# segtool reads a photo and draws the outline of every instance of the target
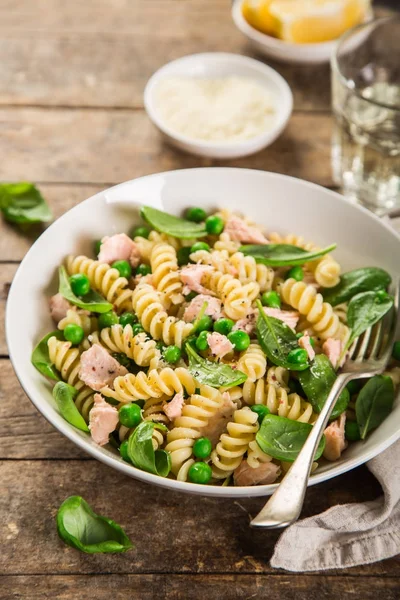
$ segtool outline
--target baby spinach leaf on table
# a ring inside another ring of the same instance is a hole
[[[276,459],[284,461],[292,462],[296,459],[312,429],[312,425],[271,414],[267,414],[264,418],[260,428],[256,436],[256,440],[262,451]],[[323,436],[318,446],[314,459],[315,461],[322,455],[325,445],[325,437]]]
[[[93,312],[102,313],[108,312],[114,308],[112,304],[106,301],[103,297],[93,290],[90,290],[89,293],[82,297],[78,297],[73,293],[68,275],[64,266],[59,267],[59,292],[66,300],[80,308]]]
[[[145,221],[158,231],[177,238],[184,239],[189,239],[207,236],[207,232],[204,223],[197,223],[180,218],[149,206],[143,206],[141,210],[141,215]]]
[[[227,389],[234,386],[240,385],[247,380],[247,375],[241,371],[236,369],[232,369],[229,365],[221,363],[212,362],[205,359],[198,355],[192,346],[186,342],[185,349],[188,357],[189,365],[188,369],[191,374],[199,383],[217,388],[223,387]]]
[[[341,277],[339,283],[335,287],[326,289],[322,291],[325,301],[329,303],[333,306],[349,301],[352,297],[359,293],[367,291],[372,291],[385,290],[391,282],[391,276],[383,269],[375,267],[365,267],[344,273]]]
[[[309,369],[299,373],[299,381],[305,393],[315,412],[320,413],[325,403],[331,389],[337,377],[334,369],[328,357],[323,354],[318,354],[315,358]],[[331,414],[330,420],[334,420],[343,413],[346,409],[350,400],[350,396],[346,387],[340,395]]]
[[[362,389],[357,398],[355,406],[357,422],[360,430],[361,439],[365,439],[366,435],[372,430],[378,427],[392,411],[395,395],[393,382],[390,377],[380,375],[376,375],[369,380]]]
[[[121,527],[112,520],[99,515],[94,512],[86,501],[81,496],[71,496],[62,503],[58,511],[56,519],[58,532],[59,536],[66,544],[83,552],[91,554],[96,553],[119,553],[124,552],[133,547],[132,543]]]
[[[63,331],[57,330],[47,334],[42,338],[34,349],[31,356],[31,362],[36,369],[43,375],[59,382],[60,377],[53,364],[50,360],[47,341],[53,336],[57,338],[57,340],[64,340]]]
[[[59,381],[53,389],[53,397],[55,400],[61,415],[66,421],[75,427],[88,433],[89,429],[85,421],[75,405],[74,400],[78,392],[74,387],[64,382]]]
[[[32,183],[26,182],[10,183],[0,184],[0,209],[7,221],[21,225],[28,225],[40,222],[49,222],[52,218],[52,214],[46,202],[40,192]]]
[[[136,428],[129,438],[128,443],[127,453],[134,466],[144,471],[158,475],[162,477],[167,477],[171,468],[171,461],[170,454],[164,450],[154,450],[152,440],[153,431],[155,427],[163,431],[167,431],[166,426],[160,423],[155,423],[151,421],[142,421]]]
[[[258,263],[262,263],[268,266],[277,267],[292,265],[294,266],[303,264],[316,259],[332,251],[336,248],[336,244],[333,244],[324,249],[309,252],[296,246],[287,244],[267,244],[263,245],[245,245],[240,247],[239,251],[246,255],[253,256]]]
[[[293,370],[300,371],[308,368],[309,364],[308,360],[298,364],[293,363],[288,360],[288,356],[291,351],[299,348],[298,340],[294,331],[287,325],[280,320],[273,317],[269,317],[264,311],[261,303],[257,300],[257,305],[259,309],[259,315],[256,324],[257,337],[263,350],[272,363],[279,366]]]
[[[369,328],[378,322],[392,308],[395,299],[381,290],[377,292],[375,291],[362,292],[353,297],[349,303],[347,313],[347,323],[351,330],[351,334],[345,348],[349,348],[352,342]]]

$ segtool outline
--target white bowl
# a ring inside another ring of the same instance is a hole
[[[197,155],[211,158],[228,159],[246,156],[257,152],[271,144],[281,133],[285,127],[291,115],[293,104],[293,99],[291,91],[286,81],[273,69],[254,59],[230,53],[202,53],[188,56],[172,61],[155,72],[148,82],[144,92],[144,105],[149,117],[169,143],[184,151]],[[156,90],[161,80],[172,77],[218,78],[232,75],[250,78],[266,88],[269,92],[276,112],[274,126],[269,130],[255,137],[246,140],[225,142],[196,140],[171,130],[165,123],[159,113],[155,100]]]
[[[69,252],[92,254],[92,241],[105,235],[128,230],[137,220],[138,209],[143,202],[179,215],[189,205],[198,205],[210,210],[221,207],[242,211],[270,230],[300,234],[322,246],[336,241],[339,246],[335,254],[345,270],[363,266],[379,266],[385,268],[397,279],[400,274],[400,236],[376,216],[361,207],[348,203],[342,196],[313,184],[282,175],[252,170],[220,168],[205,168],[170,172],[143,177],[103,191],[75,207],[52,224],[34,244],[21,263],[10,289],[6,315],[6,333],[11,360],[22,386],[34,404],[47,420],[74,443],[94,457],[129,476],[157,485],[180,491],[210,496],[227,497],[261,496],[272,493],[277,485],[264,485],[252,487],[227,487],[207,486],[165,479],[139,470],[123,461],[112,447],[100,447],[93,442],[89,435],[75,429],[60,416],[53,401],[49,382],[37,372],[30,362],[31,349],[45,333],[54,329],[49,313],[47,300],[50,294],[56,292],[56,269]],[[310,484],[315,484],[350,470],[377,455],[400,437],[400,406],[397,402],[392,414],[365,441],[351,444],[338,462],[321,465],[319,469],[310,479]]]
[[[237,27],[246,37],[255,49],[265,56],[289,63],[314,64],[329,62],[336,46],[337,40],[332,41],[308,44],[300,44],[290,43],[276,38],[259,31],[251,26],[244,17],[242,11],[244,0],[235,0],[232,7],[232,15],[234,22]],[[366,20],[372,17],[372,12],[368,15]]]

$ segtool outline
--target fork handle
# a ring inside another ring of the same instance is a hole
[[[353,378],[351,374],[345,373],[338,376],[332,388],[317,420],[314,425],[302,449],[281,483],[259,514],[249,523],[253,527],[276,528],[285,527],[297,520],[301,512],[308,481],[315,453],[327,423],[338,397],[347,383]]]

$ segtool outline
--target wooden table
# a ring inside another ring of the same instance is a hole
[[[54,430],[37,412],[22,391],[8,359],[3,320],[7,292],[16,269],[38,232],[24,236],[11,226],[0,223],[0,599],[96,599],[232,599],[259,598],[302,599],[345,598],[393,600],[399,596],[400,561],[396,559],[343,571],[298,575],[271,569],[269,562],[279,532],[251,531],[248,519],[262,507],[263,499],[229,501],[187,496],[151,487],[126,477],[89,458]],[[30,180],[37,182],[57,217],[77,203],[108,186],[146,174],[172,169],[221,164],[185,155],[163,145],[143,110],[142,92],[148,77],[164,63],[181,55],[204,51],[227,51],[253,55],[231,22],[229,0],[0,0],[0,178],[4,181]],[[295,109],[287,130],[274,145],[255,156],[223,164],[269,170],[293,175],[331,187],[330,150],[329,66],[304,67],[272,64],[288,81],[294,93]],[[124,555],[84,555],[64,545],[57,536],[54,518],[59,504],[70,494],[81,494],[97,511],[111,517],[125,527],[136,548]],[[338,503],[368,500],[379,496],[380,488],[365,466],[309,490],[303,515],[312,515]]]

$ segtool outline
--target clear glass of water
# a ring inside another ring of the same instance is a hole
[[[400,207],[400,16],[374,20],[358,26],[347,32],[339,41],[331,62],[332,78],[332,105],[334,120],[332,163],[334,181],[348,198],[362,204],[380,216]]]

